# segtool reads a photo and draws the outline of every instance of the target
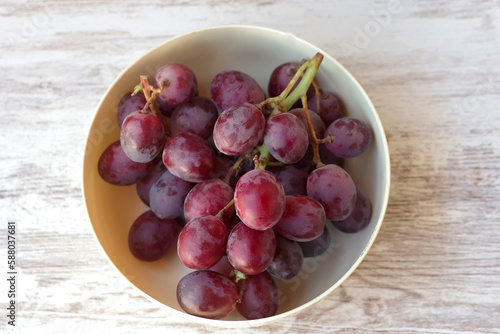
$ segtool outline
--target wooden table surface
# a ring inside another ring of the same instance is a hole
[[[380,234],[362,264],[337,290],[308,310],[271,325],[248,330],[254,333],[500,333],[500,25],[500,1],[405,1],[391,0],[369,1],[282,1],[270,0],[218,1],[133,1],[125,0],[45,1],[1,0],[0,5],[0,108],[0,190],[2,277],[7,276],[7,222],[16,221],[17,252],[16,327],[7,324],[8,283],[4,277],[0,286],[0,332],[30,333],[239,333],[247,330],[218,329],[192,324],[153,304],[125,282],[104,257],[90,227],[81,194],[82,156],[88,129],[96,107],[109,84],[128,65],[156,45],[173,36],[201,28],[227,24],[246,24],[264,26],[290,32],[320,47],[340,61],[362,84],[378,111],[388,139],[391,156],[392,179],[389,206]]]

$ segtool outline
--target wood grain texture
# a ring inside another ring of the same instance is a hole
[[[457,333],[500,333],[500,109],[500,1],[312,1],[117,1],[4,1],[0,1],[0,74],[0,105],[2,109],[0,120],[0,204],[2,236],[8,219],[17,221],[19,262],[18,333],[212,333],[215,329],[192,324],[151,303],[131,287],[106,261],[92,233],[81,196],[81,165],[87,130],[100,97],[120,71],[154,46],[175,35],[205,27],[224,24],[255,24],[287,31],[314,43],[339,60],[362,84],[379,113],[388,138],[391,155],[392,178],[390,201],[381,232],[362,264],[344,284],[325,299],[300,314],[269,326],[243,330],[217,330],[217,333]],[[0,302],[4,310],[6,284],[0,284]],[[0,331],[13,330],[0,320]],[[370,35],[360,40],[360,30]]]

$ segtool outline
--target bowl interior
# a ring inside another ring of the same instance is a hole
[[[189,270],[178,259],[174,248],[167,257],[152,263],[142,262],[134,258],[128,250],[127,239],[129,227],[140,213],[148,208],[139,200],[134,186],[121,187],[108,184],[101,179],[97,172],[97,162],[102,151],[112,142],[119,138],[119,128],[116,122],[116,111],[119,100],[137,84],[140,74],[153,78],[156,69],[168,62],[179,62],[191,67],[197,76],[200,95],[209,97],[209,83],[215,75],[224,70],[238,70],[249,74],[256,79],[266,91],[270,74],[275,67],[287,61],[297,61],[313,57],[316,52],[322,52],[325,56],[317,77],[322,86],[342,97],[351,116],[357,117],[369,123],[373,129],[374,140],[369,150],[359,157],[348,161],[345,166],[358,187],[363,190],[372,202],[373,208],[372,220],[367,228],[356,234],[344,234],[330,227],[332,242],[330,248],[323,256],[306,260],[302,272],[294,280],[277,282],[282,296],[278,315],[266,319],[247,321],[235,312],[225,320],[210,320],[195,317],[191,319],[219,326],[236,326],[266,323],[299,311],[321,299],[338,286],[359,264],[371,245],[380,227],[387,203],[389,187],[389,161],[386,139],[376,112],[365,93],[352,76],[335,60],[316,47],[290,34],[262,28],[243,26],[231,26],[207,29],[187,34],[173,39],[155,48],[126,69],[113,83],[101,101],[90,129],[84,159],[83,192],[90,220],[96,236],[105,253],[113,265],[137,288],[150,298],[182,313],[176,298],[176,284]]]

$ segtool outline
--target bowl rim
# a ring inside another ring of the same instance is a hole
[[[178,39],[185,38],[190,35],[204,33],[208,31],[235,29],[242,29],[252,31],[267,32],[278,35],[288,36],[303,44],[307,45],[312,49],[322,53],[324,57],[337,66],[351,81],[366,101],[373,114],[376,125],[381,131],[380,146],[382,150],[383,162],[385,166],[383,185],[383,197],[381,197],[381,210],[375,228],[361,254],[344,275],[334,284],[313,299],[290,310],[270,317],[252,320],[237,320],[209,319],[191,315],[168,306],[143,291],[129,281],[106,252],[98,237],[88,209],[85,181],[86,177],[85,169],[82,170],[82,186],[81,191],[88,219],[92,228],[94,238],[108,261],[120,273],[119,278],[125,280],[127,285],[131,286],[147,299],[157,304],[163,309],[187,319],[199,323],[221,328],[256,327],[264,325],[295,315],[317,303],[335,290],[354,272],[364,259],[378,235],[387,210],[389,199],[391,174],[390,155],[386,135],[379,116],[371,100],[363,88],[353,75],[340,63],[332,56],[321,48],[292,33],[258,25],[236,24],[229,24],[225,25],[218,25],[192,30],[169,38],[148,50],[125,67],[108,86],[101,98],[91,117],[91,121],[86,132],[86,136],[82,167],[87,159],[87,154],[90,143],[88,139],[97,117],[97,113],[101,108],[106,98],[112,89],[135,64],[153,52]]]

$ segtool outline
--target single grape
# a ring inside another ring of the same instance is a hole
[[[357,192],[357,198],[355,206],[350,216],[345,219],[341,221],[336,221],[332,222],[335,227],[339,230],[346,233],[356,233],[360,231],[366,227],[370,222],[372,212],[372,208],[370,200],[366,196],[358,187]]]
[[[164,87],[158,97],[165,103],[172,105],[177,105],[188,102],[190,99],[198,94],[197,83],[197,78],[191,69],[185,65],[177,63],[169,63],[159,68],[156,73],[154,83],[155,88],[160,88],[163,82]]]
[[[359,156],[368,149],[372,141],[372,132],[366,123],[358,119],[350,117],[343,117],[335,121],[329,126],[325,132],[325,137],[333,135],[334,139],[333,142],[326,142],[325,145],[329,151],[330,151],[335,155],[342,158],[353,158]]]
[[[304,256],[301,248],[297,242],[290,240],[276,234],[276,252],[273,260],[267,270],[270,274],[279,279],[288,280],[293,278],[298,275],[302,268],[303,260]]]
[[[207,270],[201,270],[192,272],[184,276],[179,282],[177,286],[177,299],[182,309],[189,314],[206,318],[215,319],[222,319],[231,313],[236,307],[238,295],[236,284],[230,279],[219,273]]]
[[[304,257],[315,257],[319,256],[323,254],[327,251],[330,246],[331,240],[330,234],[326,226],[325,227],[323,233],[317,238],[310,241],[304,242],[298,242],[298,243],[302,250]]]
[[[319,145],[319,152],[321,161],[325,164],[334,164],[342,168],[346,167],[345,166],[345,159],[340,157],[335,156],[334,154],[329,151],[325,145]]]
[[[161,113],[166,117],[170,118],[175,109],[179,104],[171,104],[162,100],[160,96],[157,96],[156,100],[155,101]]]
[[[264,133],[265,123],[265,119],[262,113],[256,106],[249,103],[244,103],[226,109],[219,117],[216,121],[213,132],[213,137],[215,145],[219,151],[227,155],[238,155],[247,152],[255,147],[261,140]]]
[[[250,276],[245,279],[238,282],[239,289],[243,291],[241,297],[241,302],[236,305],[237,309],[242,316],[249,320],[258,319],[274,316],[277,312],[279,305],[279,291],[276,284],[271,276],[268,272],[263,272],[259,274]]]
[[[167,171],[166,171],[150,189],[150,207],[157,216],[161,218],[175,218],[183,216],[183,204],[186,196],[192,187],[191,183],[181,179]]]
[[[246,173],[239,179],[235,188],[234,197],[236,211],[243,223],[252,228],[258,230],[265,230],[275,225],[281,217],[285,209],[285,195],[283,187],[277,177],[270,172],[265,170],[256,169]]]
[[[179,235],[177,246],[178,255],[182,262],[189,268],[198,270],[207,269],[215,265],[221,258],[225,254],[228,235],[227,229],[222,221],[214,216],[206,215],[200,217],[194,218],[185,225]]]
[[[141,92],[134,95],[130,93],[125,94],[120,100],[117,111],[117,122],[121,129],[121,127],[123,122],[126,117],[131,113],[137,111],[142,110],[145,105],[147,101],[143,93]],[[147,110],[149,111],[149,107]]]
[[[208,139],[212,134],[214,125],[219,115],[217,109],[214,104],[210,99],[203,97],[193,97],[191,100],[185,103],[178,105],[173,112],[170,119],[170,124],[171,134],[174,135],[178,133],[186,132],[198,135],[199,136],[204,139]]]
[[[119,139],[108,146],[102,153],[98,162],[98,173],[103,180],[111,184],[123,186],[134,184],[144,177],[149,171],[153,164],[152,162],[142,163],[132,161],[125,153],[122,148]]]
[[[264,141],[271,155],[277,160],[284,163],[291,164],[298,162],[302,158],[304,157],[309,145],[308,134],[303,124],[295,115],[288,113],[284,113],[275,115],[268,119],[265,126]]]
[[[221,274],[227,277],[229,277],[231,273],[234,269],[230,263],[227,257],[227,255],[224,255],[215,265],[209,268],[210,271],[213,271]]]
[[[128,115],[123,122],[120,134],[120,141],[123,149],[127,156],[134,161],[143,163],[151,161],[161,152],[165,143],[165,131],[161,120],[155,114],[149,113],[143,113],[140,111],[135,111]]]
[[[306,186],[309,173],[304,170],[293,165],[287,165],[280,168],[275,171],[275,175],[277,176],[281,183],[284,189],[285,195],[306,195],[307,193]]]
[[[216,216],[233,198],[233,189],[226,183],[219,179],[211,179],[197,184],[193,187],[186,197],[184,203],[184,216],[187,222],[193,219],[201,216],[208,215]],[[232,215],[234,211],[234,206],[230,206],[225,213],[222,218],[225,223]]]
[[[324,137],[325,131],[325,125],[322,119],[317,113],[313,112],[309,112],[309,116],[316,136],[316,138],[320,139]],[[313,139],[304,109],[302,108],[294,108],[288,112],[299,118],[303,124],[308,134],[309,142],[313,142]]]
[[[353,210],[356,202],[356,187],[350,175],[343,169],[336,165],[329,164],[315,170],[309,175],[307,183],[307,194],[322,204],[325,210],[326,217],[332,221],[343,220],[349,216]]]
[[[151,187],[152,187],[163,174],[166,170],[166,169],[161,159],[159,159],[144,177],[136,183],[136,190],[139,197],[143,202],[145,204],[149,206],[149,196]]]
[[[243,104],[243,103],[256,104],[265,100],[265,93],[254,78],[243,72],[231,70],[218,73],[213,79],[210,85],[210,92],[211,98],[218,110],[223,111],[233,106]]]
[[[176,220],[170,219],[159,219],[150,209],[139,216],[130,227],[128,237],[128,243],[131,253],[137,258],[143,261],[155,261],[166,255],[169,250],[176,242],[180,227]]]
[[[201,182],[212,178],[216,168],[216,158],[212,149],[208,143],[200,137],[196,135],[188,133],[180,133],[170,138],[165,145],[163,152],[163,161],[168,170],[173,174],[182,179],[191,182]]]
[[[323,206],[316,200],[308,196],[302,195],[286,195],[286,208],[281,218],[275,226],[274,225],[275,232],[291,240],[304,242],[312,240],[320,236],[324,229],[326,216]]]
[[[314,111],[319,114],[325,125],[325,126],[329,126],[332,122],[346,115],[345,107],[342,101],[338,96],[334,94],[329,92],[324,92],[320,88],[319,95],[315,95],[309,98],[307,103],[308,109]],[[319,96],[319,100],[320,108],[318,113],[318,101],[317,96]]]
[[[268,85],[268,90],[269,96],[274,97],[280,95],[290,82],[297,72],[301,65],[297,63],[292,62],[288,62],[280,65],[274,69],[270,77]],[[307,93],[308,97],[313,94],[314,90],[311,85]],[[298,107],[302,104],[299,100],[293,107]],[[293,87],[292,90],[296,88],[301,79],[299,79]]]
[[[213,176],[213,178],[217,178],[222,180],[226,180],[228,173],[231,173],[231,177],[230,175],[228,182],[232,188],[236,183],[236,171],[232,170],[235,160],[231,157],[223,155],[217,155],[216,158],[217,163],[215,172]]]
[[[226,252],[229,260],[232,266],[239,271],[248,275],[255,275],[264,271],[268,268],[272,261],[276,250],[276,238],[273,229],[259,230],[253,229],[240,222],[234,227],[229,235]]]

